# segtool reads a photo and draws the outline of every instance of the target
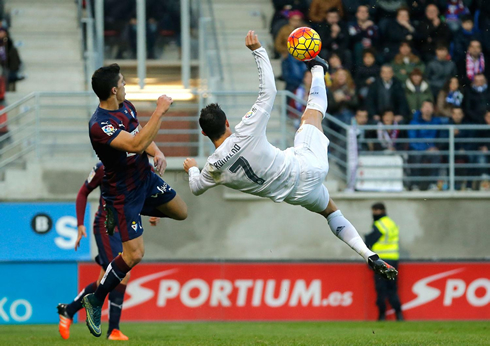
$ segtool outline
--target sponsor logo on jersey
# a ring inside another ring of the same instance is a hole
[[[230,153],[228,154],[223,158],[211,164],[216,168],[219,169],[225,165],[234,155],[238,153],[241,148],[238,144],[235,144]]]
[[[110,125],[107,125],[103,127],[102,128],[103,132],[107,134],[108,136],[112,136],[116,131],[116,130],[113,125],[109,124]]]

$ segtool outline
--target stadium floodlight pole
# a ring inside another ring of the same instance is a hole
[[[181,40],[182,44],[181,77],[184,88],[188,89],[190,85],[190,28],[190,7],[189,0],[181,0]]]
[[[145,7],[146,3],[146,0],[137,0],[137,72],[139,81],[139,85],[142,90],[145,86],[146,70],[146,11]]]
[[[95,1],[95,13],[94,15],[95,17],[96,39],[97,63],[98,67],[103,66],[104,64],[104,0],[92,0]]]

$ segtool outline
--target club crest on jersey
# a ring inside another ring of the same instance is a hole
[[[116,130],[113,125],[109,125],[111,124],[107,125],[103,127],[102,128],[103,132],[107,134],[108,136],[112,136],[116,131]]]
[[[136,222],[134,221],[133,221],[131,226],[135,232],[136,231],[137,231],[138,226]]]

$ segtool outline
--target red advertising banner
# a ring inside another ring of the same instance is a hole
[[[157,263],[138,265],[131,273],[131,279],[127,287],[122,319],[127,321],[254,320],[374,320],[377,316],[373,275],[366,265],[359,263]],[[409,320],[443,319],[490,319],[490,263],[407,263],[400,265],[399,291],[405,318]],[[81,264],[79,268],[79,285],[81,289],[98,277],[99,267],[92,264]],[[107,309],[103,314],[107,319]]]

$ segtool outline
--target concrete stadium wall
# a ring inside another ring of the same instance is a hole
[[[189,205],[189,218],[185,221],[164,220],[154,229],[145,221],[146,259],[164,258],[173,259],[327,259],[359,259],[358,255],[332,234],[325,219],[300,207],[274,203],[268,200],[227,200],[222,197],[229,192],[225,187],[219,187],[198,197],[192,195],[182,174],[167,174],[167,179]],[[490,242],[488,200],[452,199],[393,199],[385,200],[389,214],[399,225],[401,232],[401,257],[407,259],[460,258],[465,259],[490,257],[488,249]],[[372,222],[370,207],[377,199],[354,199],[350,196],[334,196],[335,201],[344,214],[356,227],[361,234],[369,233]]]
[[[192,196],[185,175],[182,171],[169,171],[163,177],[183,198],[189,206],[189,218],[183,222],[165,219],[156,227],[151,227],[144,217],[146,253],[146,259],[320,259],[331,260],[359,259],[357,255],[331,233],[323,217],[311,213],[300,207],[274,203],[268,200],[251,198],[223,187],[215,188],[198,197]],[[479,198],[456,198],[440,193],[400,194],[382,195],[388,198],[384,200],[375,194],[336,194],[332,192],[333,197],[345,216],[355,225],[361,234],[369,232],[371,225],[370,204],[380,200],[386,203],[389,214],[399,225],[401,232],[401,254],[403,259],[475,259],[490,258],[488,248],[490,244],[490,217],[487,210],[490,200],[490,196],[483,193],[474,192]],[[13,173],[0,186],[0,200],[36,201],[41,200],[74,200],[77,192],[88,173],[93,162],[79,162],[63,164],[59,162],[55,164],[30,164],[27,170]],[[94,193],[90,200],[97,204],[98,193]]]

